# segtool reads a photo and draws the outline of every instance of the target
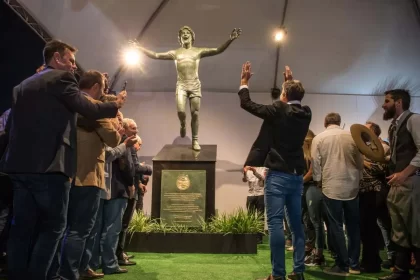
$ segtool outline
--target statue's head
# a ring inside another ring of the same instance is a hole
[[[184,26],[182,27],[181,27],[178,33],[178,40],[181,46],[182,45],[185,43],[191,43],[191,45],[193,45],[195,40],[195,34],[192,29],[188,26]]]

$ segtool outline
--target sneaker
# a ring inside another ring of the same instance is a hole
[[[350,268],[349,271],[350,274],[355,275],[360,275],[361,274],[361,270],[359,269],[354,269]]]
[[[331,268],[327,269],[324,269],[323,272],[329,275],[342,276],[350,276],[350,273],[346,271],[341,269],[341,268],[336,265]]]

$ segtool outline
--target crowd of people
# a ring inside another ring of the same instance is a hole
[[[76,78],[76,48],[59,40],[52,40],[46,44],[43,53],[45,64],[36,70],[35,74],[21,82],[13,91],[13,101],[4,129],[0,135],[0,165],[1,177],[0,227],[1,272],[10,279],[20,280],[25,279],[97,279],[109,274],[127,273],[125,266],[137,265],[124,250],[128,226],[135,210],[142,211],[142,201],[151,172],[151,167],[139,161],[138,153],[142,145],[135,120],[123,117],[120,109],[124,106],[127,94],[125,90],[117,94],[109,94],[107,75],[96,70],[86,71]]]
[[[383,161],[378,162],[361,154],[350,132],[341,129],[341,116],[337,113],[327,113],[324,122],[325,130],[316,136],[309,128],[312,118],[310,107],[301,105],[305,92],[301,82],[293,79],[291,71],[286,66],[285,81],[280,95],[273,96],[273,105],[257,104],[250,99],[248,85],[252,75],[251,66],[249,62],[243,65],[239,95],[242,109],[264,120],[259,133],[245,163],[243,181],[249,183],[248,210],[260,212],[262,216],[266,210],[271,256],[272,272],[265,280],[304,279],[305,266],[325,266],[324,248],[328,248],[334,260],[333,266],[322,271],[327,274],[337,276],[358,275],[362,273],[379,273],[382,268],[391,269],[390,275],[378,278],[382,280],[420,280],[420,162],[420,115],[410,112],[411,97],[409,91],[402,89],[390,89],[384,93],[384,120],[393,120],[389,129],[389,143],[380,138],[382,128],[369,120],[365,125],[384,147]],[[286,277],[285,250],[293,251],[293,271]],[[387,253],[387,260],[380,259],[380,245],[376,233],[379,225]],[[373,145],[373,139],[365,139],[367,147]]]

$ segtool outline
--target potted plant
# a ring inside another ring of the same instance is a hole
[[[153,220],[148,216],[140,212],[135,213],[128,229],[131,236],[127,240],[126,247],[127,251],[136,252],[177,253],[204,253],[245,254],[257,254],[257,235],[264,232],[264,224],[259,214],[248,212],[240,207],[232,213],[228,214],[224,213],[216,215],[208,221],[200,220],[200,227],[196,228],[192,228],[185,225],[177,224],[168,225],[159,220]]]

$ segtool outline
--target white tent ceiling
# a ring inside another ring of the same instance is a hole
[[[412,0],[289,0],[285,24],[288,34],[280,53],[280,75],[285,64],[291,66],[296,78],[302,80],[308,93],[354,94],[370,94],[377,84],[387,78],[401,77],[416,83],[420,74],[420,26]],[[255,75],[252,82],[252,91],[267,92],[273,86],[276,47],[272,37],[274,30],[281,22],[284,0],[170,0],[147,29],[141,42],[147,48],[157,51],[165,51],[179,47],[177,39],[177,31],[181,26],[190,25],[196,33],[195,45],[199,47],[216,47],[227,40],[232,29],[239,26],[244,34],[221,55],[203,59],[200,65],[200,75],[203,91],[236,92],[242,63],[250,59]],[[68,42],[80,48],[76,59],[84,69],[95,69],[114,74],[121,62],[121,51],[128,40],[136,37],[162,0],[18,0],[54,37]],[[170,61],[157,61],[144,57],[142,61],[143,71],[131,70],[123,72],[117,87],[125,80],[129,81],[128,89],[137,92],[174,92],[176,80],[175,65]]]

